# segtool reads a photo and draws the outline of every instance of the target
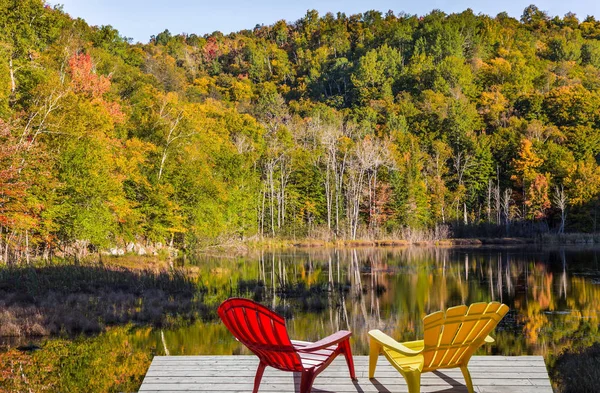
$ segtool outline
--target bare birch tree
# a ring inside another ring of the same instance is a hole
[[[155,127],[164,130],[163,143],[162,150],[157,177],[158,182],[160,182],[165,166],[168,155],[174,144],[181,139],[185,139],[197,134],[197,130],[193,129],[189,130],[182,124],[186,118],[184,110],[178,106],[176,102],[172,102],[169,96],[165,96],[158,109],[158,119],[156,120]]]
[[[325,172],[324,183],[326,200],[327,214],[327,220],[328,230],[331,231],[333,218],[333,206],[337,191],[336,183],[337,175],[337,158],[339,150],[338,146],[339,140],[342,134],[339,128],[334,126],[327,125],[325,126],[319,127],[319,132],[320,142],[325,152]]]
[[[360,209],[366,180],[369,188],[369,209],[372,210],[372,198],[371,187],[373,182],[376,186],[376,169],[384,163],[384,159],[380,143],[368,137],[358,141],[353,150],[353,154],[352,158],[349,162],[347,187],[349,224],[350,234],[352,239],[356,239]]]
[[[553,201],[556,207],[560,210],[561,214],[561,220],[559,228],[557,233],[564,233],[565,226],[566,222],[566,210],[568,199],[564,190],[564,186],[561,185],[560,187],[556,186],[553,198]]]
[[[504,219],[506,234],[508,237],[511,219],[511,215],[510,208],[513,201],[512,196],[512,189],[505,189],[502,194],[501,201],[501,206]]]

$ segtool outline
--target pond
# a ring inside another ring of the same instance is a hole
[[[423,330],[422,319],[427,314],[456,305],[480,302],[499,301],[508,305],[511,309],[493,334],[497,342],[480,350],[481,354],[520,355],[543,355],[551,367],[555,355],[567,348],[588,346],[600,340],[600,250],[593,248],[541,248],[532,245],[528,248],[410,248],[298,249],[260,252],[245,256],[205,256],[185,264],[197,276],[202,288],[202,300],[214,316],[214,310],[221,301],[231,296],[251,297],[286,316],[289,334],[293,339],[316,340],[341,329],[353,331],[352,347],[355,355],[368,355],[368,330],[377,328],[400,340],[422,339]],[[42,343],[36,359],[27,359],[31,367],[50,368],[53,351],[74,353],[71,359],[62,361],[61,376],[51,377],[52,372],[40,380],[60,386],[62,391],[135,391],[153,355],[224,355],[248,353],[217,319],[208,317],[176,328],[117,327],[95,336],[75,339],[48,339]],[[104,371],[92,370],[92,364],[104,364]]]

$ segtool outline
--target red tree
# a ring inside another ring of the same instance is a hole
[[[111,85],[110,78],[96,73],[92,59],[89,54],[80,53],[72,56],[69,61],[69,71],[71,78],[71,82],[73,89],[76,93],[81,93],[90,97],[102,105],[109,113],[115,122],[119,123],[123,122],[125,117],[121,110],[120,106],[117,102],[104,100],[104,96],[110,89]]]

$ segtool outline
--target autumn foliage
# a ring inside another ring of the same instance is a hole
[[[502,13],[494,17],[466,11],[452,14],[437,10],[420,17],[402,13],[370,11],[357,15],[308,13],[299,20],[225,34],[173,34],[167,30],[135,45],[110,26],[92,27],[39,0],[31,0],[16,7],[0,4],[0,27],[11,33],[0,37],[0,115],[2,121],[0,163],[1,258],[18,261],[28,254],[49,257],[54,252],[72,256],[131,242],[158,242],[188,249],[207,244],[267,237],[319,237],[327,239],[404,237],[415,232],[430,240],[443,234],[458,236],[530,236],[549,231],[597,231],[600,183],[600,22],[591,17],[581,20],[571,14],[554,18],[530,5],[519,20]]]
[[[124,121],[124,115],[119,104],[113,101],[107,101],[103,98],[110,91],[111,83],[110,78],[106,76],[97,74],[94,68],[94,64],[90,55],[85,53],[76,53],[69,60],[69,73],[71,77],[71,84],[74,92],[83,94],[89,96],[96,102],[106,109],[115,122],[120,123]]]
[[[110,79],[105,76],[96,74],[90,54],[80,53],[78,54],[74,54],[69,60],[69,70],[72,81],[71,81],[74,91],[88,94],[95,98],[101,97],[110,90]]]

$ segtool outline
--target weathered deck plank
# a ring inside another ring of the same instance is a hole
[[[153,361],[140,388],[140,393],[210,392],[251,392],[258,361],[255,356],[156,356]],[[527,392],[542,393],[553,393],[543,358],[539,356],[476,356],[469,362],[475,391],[481,393],[523,393]],[[313,388],[314,393],[353,392],[369,393],[374,392],[407,392],[407,386],[404,380],[382,356],[378,363],[375,380],[368,380],[368,356],[355,356],[354,360],[358,382],[351,382],[344,358],[340,356],[321,374],[316,378]],[[422,375],[422,392],[467,393],[460,369],[448,369]],[[300,380],[298,375],[267,368],[261,384],[260,392],[298,392]]]

